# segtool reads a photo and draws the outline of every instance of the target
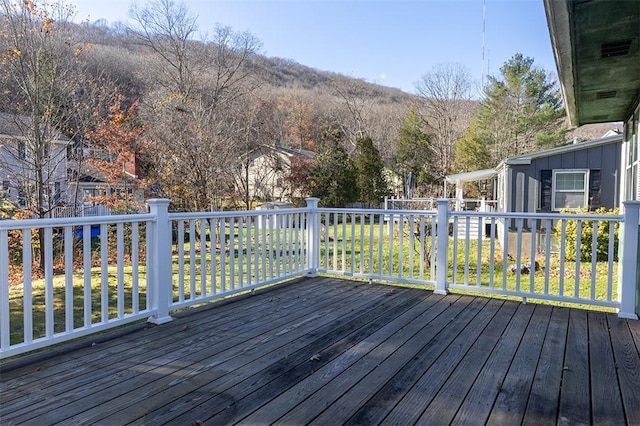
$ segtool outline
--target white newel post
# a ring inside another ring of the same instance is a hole
[[[172,275],[171,228],[168,216],[168,208],[170,200],[166,199],[151,199],[146,202],[150,208],[150,213],[155,215],[155,222],[151,223],[153,240],[153,245],[146,248],[151,251],[151,257],[153,272],[150,283],[151,297],[151,306],[155,313],[147,321],[159,325],[172,321],[172,317],[169,314],[169,307],[172,291]]]
[[[307,250],[307,266],[309,270],[308,276],[312,277],[317,276],[320,260],[320,228],[320,216],[317,210],[319,198],[305,198],[309,210],[307,222],[307,239],[308,243]]]
[[[447,295],[447,290],[448,244],[449,235],[448,234],[449,227],[448,218],[448,199],[437,199],[437,243],[436,266],[436,284],[434,293],[437,294]]]
[[[619,248],[621,252],[619,259],[621,276],[619,280],[619,292],[621,303],[621,307],[617,315],[622,318],[638,319],[636,312],[636,301],[638,262],[638,242],[640,219],[640,201],[623,201],[624,215],[623,229],[619,243]]]

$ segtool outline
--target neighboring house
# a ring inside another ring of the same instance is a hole
[[[35,195],[34,191],[35,173],[34,149],[28,138],[31,121],[28,117],[4,113],[0,113],[0,196],[14,203],[20,207],[25,207],[34,203]],[[68,138],[54,130],[44,129],[43,135],[49,143],[42,145],[41,160],[42,182],[46,183],[49,187],[45,195],[45,203],[51,207],[66,201],[67,191],[67,148],[71,142]]]
[[[498,204],[498,211],[507,212],[554,212],[584,208],[592,210],[601,207],[611,209],[619,206],[619,193],[621,174],[621,158],[622,134],[616,135],[535,152],[506,159],[500,163],[496,169],[497,180],[496,197]]]
[[[465,182],[485,180],[490,181],[499,212],[556,212],[586,208],[594,210],[600,207],[611,209],[618,207],[620,202],[619,192],[622,172],[621,155],[623,136],[618,132],[606,132],[609,136],[589,141],[576,143],[505,159],[495,168],[447,176],[445,181],[456,184],[456,200],[461,202],[464,197],[463,186]],[[502,244],[508,239],[509,253],[517,247],[516,243],[518,224],[513,220],[506,223],[498,222],[498,237]],[[526,218],[522,223],[523,255],[529,256],[532,222]],[[544,231],[545,221],[536,221],[536,231]],[[542,237],[544,232],[538,232],[538,238]]]
[[[309,160],[313,158],[314,152],[308,150],[262,145],[248,153],[248,166],[245,170],[245,174],[242,185],[247,188],[252,199],[267,201],[289,201],[293,198],[305,197],[300,188],[292,188],[288,180],[291,170],[291,165],[294,158]],[[249,181],[247,185],[243,182]]]
[[[109,154],[101,150],[82,148],[60,133],[53,131],[44,131],[45,136],[50,143],[43,153],[43,179],[50,187],[45,196],[45,209],[51,211],[46,215],[50,217],[91,216],[109,214],[109,209],[90,200],[91,197],[131,190],[125,185],[110,189],[106,180],[95,168],[90,166],[86,160],[90,158],[107,159]],[[31,124],[29,117],[0,113],[0,198],[7,200],[22,208],[37,205],[34,189],[35,170],[33,148],[27,138]],[[123,182],[138,179],[137,161],[128,162],[123,172]],[[138,198],[143,199],[143,194]]]

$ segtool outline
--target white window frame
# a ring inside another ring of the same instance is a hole
[[[569,210],[577,210],[583,207],[588,207],[589,185],[589,169],[553,169],[552,172],[552,188],[551,207],[552,211]],[[578,191],[572,190],[557,190],[556,179],[558,174],[575,174],[578,173],[583,173],[584,185],[584,189],[583,202],[581,206],[577,208],[556,207],[556,193],[561,192],[574,193]]]

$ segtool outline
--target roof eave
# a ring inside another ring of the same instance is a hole
[[[572,44],[572,32],[570,22],[569,10],[567,2],[562,0],[544,0],[544,4],[553,52],[556,64],[558,76],[567,114],[569,121],[572,126],[580,126],[578,116],[575,87],[574,50]]]

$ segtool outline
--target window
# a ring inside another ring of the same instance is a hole
[[[25,160],[26,158],[26,146],[24,142],[22,141],[18,141],[18,148],[17,146],[18,154],[18,159],[21,160]]]
[[[3,181],[2,182],[2,186],[0,189],[0,197],[7,198],[8,198],[10,193],[9,188],[9,181],[5,180]]]
[[[640,107],[638,107],[633,115],[629,119],[625,125],[625,134],[623,146],[625,147],[624,151],[625,163],[625,174],[623,182],[623,200],[636,200],[640,199],[640,187],[639,183],[640,177],[640,160],[638,157],[638,151],[640,143]]]
[[[571,209],[575,209],[588,206],[588,194],[589,170],[553,170],[552,193],[552,210]]]
[[[60,201],[61,197],[61,183],[59,182],[54,182],[54,186],[52,203],[55,205],[56,204]]]

